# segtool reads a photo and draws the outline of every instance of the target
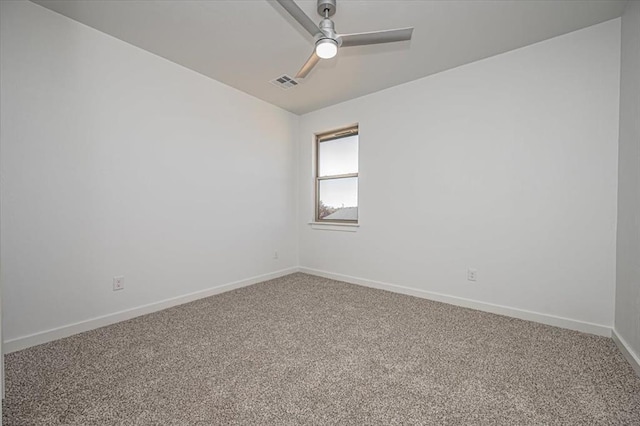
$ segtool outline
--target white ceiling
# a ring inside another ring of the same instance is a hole
[[[550,38],[621,16],[627,0],[497,0],[438,1],[372,0],[338,0],[337,13],[333,17],[338,32],[347,33],[414,26],[413,39],[409,42],[341,49],[336,58],[322,61],[298,87],[285,91],[268,82],[283,74],[294,75],[312,51],[312,38],[277,3],[264,0],[153,1],[145,0],[34,0],[35,2],[78,21],[297,114],[301,114]],[[301,0],[297,3],[315,21],[319,21],[315,0]]]

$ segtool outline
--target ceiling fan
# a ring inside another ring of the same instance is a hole
[[[329,18],[336,13],[336,0],[317,0],[317,13],[323,17],[318,26],[311,20],[293,0],[276,0],[297,22],[315,38],[315,47],[312,54],[295,76],[297,78],[305,78],[320,60],[332,58],[336,55],[339,47],[347,47],[403,41],[410,40],[412,36],[413,27],[352,34],[336,34],[334,22]]]

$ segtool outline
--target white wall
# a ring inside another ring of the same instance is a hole
[[[297,265],[295,170],[296,164],[294,141],[299,117],[29,2],[1,2],[1,161],[3,324],[5,341],[151,303]],[[125,291],[112,292],[112,276],[125,275]],[[272,259],[276,249],[280,259]]]
[[[627,342],[627,348],[634,352],[637,360],[640,360],[640,1],[630,1],[622,18],[622,52],[621,63],[619,165],[617,257],[618,255],[615,317],[615,329],[617,334]]]
[[[447,295],[599,325],[606,331],[613,323],[616,240],[616,205],[620,32],[620,19],[615,20],[304,115],[300,123],[300,262],[302,267]],[[315,230],[307,224],[313,218],[312,134],[353,123],[360,124],[360,228],[356,233]],[[467,267],[478,268],[478,281],[474,285],[466,280]]]

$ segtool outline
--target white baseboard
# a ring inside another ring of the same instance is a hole
[[[3,349],[5,354],[70,336],[116,323],[193,301],[232,290],[288,275],[299,271],[298,267],[293,267],[229,283],[203,290],[125,310],[89,319],[83,321],[20,337],[3,342]]]
[[[9,353],[70,336],[130,319],[228,291],[284,276],[296,272],[300,272],[368,287],[375,288],[483,311],[602,336],[611,337],[612,333],[611,327],[602,325],[519,309],[407,287],[339,274],[303,267],[291,267],[271,273],[253,277],[153,303],[67,325],[5,341],[3,345],[4,353]],[[619,336],[614,333],[614,340],[636,369],[639,363],[637,355],[630,351],[628,345]]]
[[[612,338],[624,356],[631,365],[634,370],[639,377],[640,375],[640,356],[634,352],[629,344],[623,339],[615,328],[613,328],[612,333]]]
[[[313,269],[305,267],[299,267],[300,272],[359,285],[418,297],[463,307],[535,322],[611,338],[611,327],[557,316],[509,307],[433,292],[360,278]]]

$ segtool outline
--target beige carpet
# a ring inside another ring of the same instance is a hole
[[[539,425],[543,424],[640,425],[640,381],[611,340],[604,338],[305,275],[294,275],[244,288],[12,354],[6,357],[6,398],[3,411],[4,425],[205,425],[222,424],[273,425],[328,424]]]

